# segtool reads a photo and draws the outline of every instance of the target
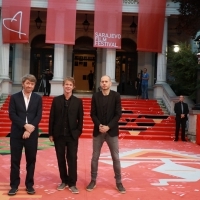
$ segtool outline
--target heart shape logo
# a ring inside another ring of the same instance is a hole
[[[21,29],[22,23],[22,15],[23,15],[22,11],[17,12],[12,18],[4,18],[3,21],[3,25],[7,30],[18,33],[19,35],[19,39],[21,39],[21,35],[26,35],[26,34],[21,32],[22,27]],[[19,14],[19,20],[20,18],[19,23],[19,30],[14,30],[9,28],[5,25],[5,21],[9,21],[13,22],[14,21],[19,21],[16,19]]]

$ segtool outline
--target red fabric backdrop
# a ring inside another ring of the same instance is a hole
[[[48,0],[47,18],[46,33],[46,43],[63,44],[71,44],[71,45],[75,44],[75,35],[76,15],[76,0]]]
[[[163,34],[165,15],[166,3],[166,0],[140,0],[139,3],[138,25],[137,48],[138,52],[139,51],[158,52],[159,54],[162,50],[162,46]]]
[[[95,7],[94,28],[94,47],[103,48],[108,48],[121,49],[121,37],[122,17],[122,0],[95,0]]]
[[[2,0],[2,31],[3,43],[28,43],[29,41],[29,33],[30,13],[31,1],[29,0]]]
[[[200,144],[200,114],[197,115],[196,129],[196,142],[199,146]]]

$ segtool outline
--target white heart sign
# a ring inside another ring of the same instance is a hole
[[[22,28],[21,29],[22,23],[22,13],[23,15],[22,11],[17,12],[12,18],[4,18],[3,21],[3,26],[10,31],[15,32],[19,34],[19,38],[21,39],[21,35],[26,35],[26,34],[21,32]],[[13,22],[14,21],[19,21],[15,18],[19,15],[20,15],[19,26],[19,30],[14,30],[9,28],[5,25],[5,21],[9,21]]]

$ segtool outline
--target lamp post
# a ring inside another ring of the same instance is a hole
[[[198,49],[197,47],[198,51],[196,55],[197,56],[199,67],[198,65],[197,72],[197,85],[199,80],[200,80],[200,34],[199,37],[198,35],[194,41],[196,41],[196,43],[198,47]],[[196,103],[199,103],[200,101],[200,88],[197,88]]]
[[[200,35],[196,37],[197,38],[193,40],[197,43],[195,44],[199,47],[197,47],[198,51],[197,56],[198,60],[198,64],[200,64],[199,62],[200,52]]]
[[[197,55],[198,60],[198,64],[200,64],[200,53],[195,54]]]

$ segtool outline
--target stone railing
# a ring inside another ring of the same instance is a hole
[[[12,88],[12,81],[9,79],[4,79],[0,78],[0,96],[3,94],[11,94]]]
[[[168,84],[164,84],[163,87],[163,101],[169,113],[172,114],[174,113],[174,102],[175,102],[177,97],[176,95]]]
[[[174,104],[179,101],[179,97],[177,96],[176,95],[169,85],[167,84],[161,84],[163,85],[159,85],[159,87],[162,87],[163,92],[162,99],[169,113],[172,115],[174,114]],[[194,108],[194,102],[187,96],[184,97],[184,103],[185,101],[188,105],[190,111],[193,106]]]

